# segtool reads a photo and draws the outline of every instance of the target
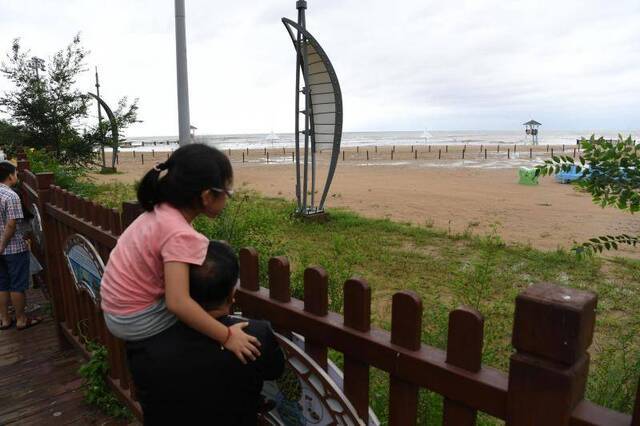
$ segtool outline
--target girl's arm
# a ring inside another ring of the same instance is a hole
[[[168,310],[173,313],[183,322],[197,331],[219,342],[223,343],[224,347],[234,353],[245,364],[247,359],[253,360],[261,354],[258,348],[260,342],[253,336],[246,334],[242,330],[248,323],[240,323],[233,325],[230,329],[211,316],[196,302],[189,295],[189,265],[181,262],[168,262],[164,264],[165,298]]]

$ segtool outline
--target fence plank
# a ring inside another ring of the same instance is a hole
[[[512,343],[517,352],[511,356],[509,375],[509,387],[507,411],[507,425],[512,426],[542,424],[565,425],[569,423],[574,408],[583,398],[585,390],[589,363],[589,355],[586,351],[591,343],[593,334],[597,296],[593,293],[560,287],[550,284],[538,284],[527,289],[516,298],[516,303]]]
[[[413,351],[419,350],[421,346],[422,313],[422,303],[420,299],[414,292],[402,291],[393,295],[392,306],[391,343],[406,349]],[[389,420],[390,426],[405,426],[417,424],[418,386],[398,378],[391,372],[390,377]],[[398,353],[396,364],[399,365],[403,363],[402,354]]]
[[[457,367],[464,369],[470,372],[478,372],[481,368],[483,337],[483,329],[484,321],[482,315],[474,309],[462,307],[450,312],[449,317],[446,362]],[[475,425],[477,414],[475,410],[464,405],[457,401],[445,398],[444,403],[443,426],[458,426]]]
[[[269,286],[269,294],[271,298],[280,302],[286,303],[290,301],[290,267],[288,259],[282,256],[280,257],[274,257],[270,259],[268,264]]]
[[[320,267],[310,267],[304,270],[304,309],[305,311],[318,316],[326,316],[328,312],[328,276],[325,270]],[[305,350],[325,371],[327,367],[327,346],[311,338],[306,338],[305,343]]]
[[[240,267],[240,286],[244,289],[252,291],[259,291],[259,264],[257,251],[251,247],[246,247],[241,249],[239,253]]]
[[[638,387],[636,395],[635,405],[632,419],[631,426],[640,426],[640,380],[638,386]]]
[[[144,212],[144,210],[138,202],[122,202],[122,223],[123,229],[126,229],[138,216]]]
[[[353,278],[346,281],[344,285],[344,325],[364,333],[369,332],[371,320],[370,312],[371,306],[371,290],[366,281],[357,278]],[[348,355],[344,355],[344,391],[346,396],[351,402],[364,423],[368,425],[369,387],[369,365],[355,357]]]

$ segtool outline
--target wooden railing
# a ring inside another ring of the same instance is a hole
[[[291,298],[289,262],[285,257],[275,257],[268,261],[268,290],[259,281],[258,253],[249,247],[240,250],[241,282],[236,298],[244,314],[250,317],[269,319],[276,330],[297,332],[305,337],[305,351],[323,368],[327,367],[328,348],[344,354],[344,392],[365,422],[368,418],[370,368],[374,367],[389,374],[389,425],[416,425],[419,389],[428,389],[444,397],[444,425],[475,425],[478,410],[505,421],[510,425],[640,425],[640,402],[637,397],[633,416],[613,411],[584,400],[589,363],[588,349],[594,335],[596,294],[545,284],[533,286],[517,296],[512,341],[516,352],[512,355],[508,374],[482,365],[483,316],[474,309],[463,307],[450,312],[446,351],[422,344],[422,301],[411,291],[400,291],[392,296],[391,332],[371,326],[371,290],[365,281],[355,278],[344,283],[344,316],[328,311],[328,276],[321,267],[308,267],[304,273],[304,300]],[[53,312],[63,337],[76,346],[87,356],[86,339],[99,342],[109,348],[109,382],[120,398],[131,407],[136,415],[141,415],[126,366],[123,342],[108,334],[100,309],[86,293],[76,288],[65,263],[62,247],[68,236],[77,233],[84,235],[96,248],[105,263],[121,232],[141,211],[135,203],[123,203],[123,215],[56,187],[51,173],[32,174],[28,169],[28,161],[18,161],[27,206],[35,204],[42,214],[45,245],[35,248],[45,266],[45,280],[52,296]]]

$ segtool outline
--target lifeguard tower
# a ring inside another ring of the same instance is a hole
[[[526,131],[526,135],[531,137],[531,141],[532,145],[538,145],[538,127],[542,124],[534,120],[531,120],[523,124],[525,127]]]

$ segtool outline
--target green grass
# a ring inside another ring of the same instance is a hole
[[[542,252],[529,247],[504,244],[496,230],[489,236],[473,236],[469,232],[457,235],[435,229],[427,223],[424,227],[378,219],[367,219],[345,210],[330,209],[330,222],[323,224],[300,221],[293,216],[294,204],[280,199],[265,198],[250,192],[240,191],[217,220],[198,218],[195,224],[198,229],[211,238],[228,240],[236,249],[250,245],[260,252],[261,284],[267,286],[267,262],[270,257],[284,255],[290,259],[293,297],[303,298],[303,269],[310,265],[321,265],[329,274],[330,309],[342,312],[342,285],[346,279],[356,275],[366,279],[372,289],[372,321],[378,327],[390,329],[391,297],[398,290],[413,290],[423,299],[423,342],[443,349],[446,345],[448,312],[462,304],[477,308],[485,317],[484,363],[507,372],[511,347],[510,340],[515,296],[530,285],[543,281],[596,292],[599,298],[596,331],[591,349],[592,361],[587,392],[588,399],[616,410],[630,413],[640,372],[640,262],[626,259],[579,258],[567,251]],[[97,185],[64,169],[56,171],[57,182],[67,188],[111,207],[119,207],[121,202],[135,198],[134,185],[118,184]],[[371,368],[371,406],[385,424],[387,419],[388,374]],[[421,390],[419,424],[439,423],[442,414],[442,397]],[[496,420],[481,414],[479,424],[495,424]],[[332,358],[339,366],[343,362],[340,354],[331,351]]]
[[[516,295],[532,284],[545,281],[564,286],[595,291],[599,297],[597,326],[592,351],[593,360],[588,388],[588,398],[597,403],[626,412],[631,410],[640,368],[639,334],[640,318],[637,313],[640,306],[640,262],[620,259],[610,260],[592,257],[580,259],[566,251],[542,252],[532,248],[505,244],[495,232],[490,236],[455,235],[425,227],[364,218],[344,210],[329,210],[331,220],[324,225],[297,220],[292,214],[295,204],[284,200],[261,197],[253,193],[241,192],[228,206],[222,216],[215,220],[199,218],[195,226],[208,237],[227,240],[235,247],[254,246],[260,254],[261,284],[267,286],[267,260],[273,256],[286,255],[291,262],[293,296],[301,298],[303,270],[308,265],[321,265],[329,274],[330,308],[339,313],[342,309],[342,284],[353,275],[366,279],[372,288],[372,321],[379,327],[390,329],[391,295],[398,290],[412,290],[422,297],[423,305],[423,342],[443,349],[446,345],[448,312],[462,304],[473,306],[485,316],[485,340],[483,358],[485,364],[507,371],[511,348],[510,337]],[[388,379],[383,372],[372,370],[371,405],[382,419],[386,421]],[[438,422],[441,415],[441,397],[421,391],[421,422]],[[494,419],[481,416],[480,424],[494,424]]]

